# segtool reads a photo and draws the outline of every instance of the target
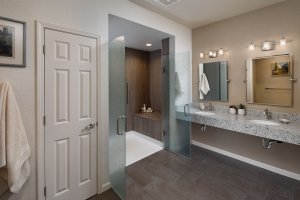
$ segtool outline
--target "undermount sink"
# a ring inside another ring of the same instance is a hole
[[[215,113],[206,111],[197,111],[194,113],[200,115],[204,116],[208,116],[215,115]]]
[[[279,123],[271,121],[265,120],[250,120],[250,122],[263,125],[277,126],[280,125]]]

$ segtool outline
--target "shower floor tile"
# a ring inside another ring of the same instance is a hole
[[[130,131],[126,133],[126,166],[128,166],[151,155],[163,149],[163,143],[162,143],[151,138],[134,131]]]

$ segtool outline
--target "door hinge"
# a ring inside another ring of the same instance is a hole
[[[44,51],[46,51],[45,46],[44,44],[43,46],[43,54],[45,55],[46,52]]]
[[[46,123],[46,116],[43,116],[43,124],[45,127]]]
[[[44,195],[46,198],[46,187],[44,187]]]

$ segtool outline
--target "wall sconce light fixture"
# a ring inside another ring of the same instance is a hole
[[[261,42],[257,44],[251,43],[248,47],[249,50],[254,50],[256,46],[257,47],[261,47],[262,52],[263,51],[267,51],[274,50],[276,45],[278,45],[282,46],[286,45],[287,41],[286,41],[285,37],[282,37],[279,42],[273,41],[269,41],[267,40],[263,42]]]
[[[201,51],[199,55],[200,55],[200,58],[204,58],[206,56],[210,58],[216,58],[220,55],[223,55],[224,53],[224,52],[223,48],[218,49],[220,50],[209,50],[208,53],[205,53],[205,51]]]
[[[262,43],[262,47],[261,47],[263,51],[269,51],[274,49],[275,47],[275,43],[271,41],[266,41]]]

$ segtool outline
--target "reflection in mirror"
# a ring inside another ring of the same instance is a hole
[[[280,56],[275,56],[259,58],[249,59],[247,61],[247,103],[260,104],[272,105],[285,106],[292,106],[293,92],[293,81],[292,59],[292,55],[278,55]]]
[[[202,100],[223,101],[228,101],[228,80],[227,67],[227,63],[228,62],[225,61],[221,62],[203,63],[199,64],[199,94],[200,94],[199,98]]]

